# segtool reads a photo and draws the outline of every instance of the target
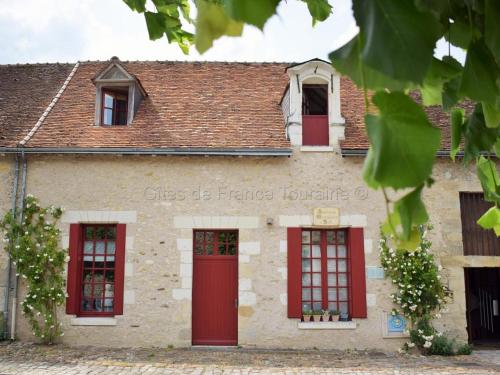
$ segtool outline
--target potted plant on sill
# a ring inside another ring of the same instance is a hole
[[[339,321],[340,316],[340,312],[336,310],[331,310],[329,311],[331,318],[332,316],[332,321]]]
[[[322,318],[323,322],[325,322],[329,321],[330,316],[330,312],[327,310],[323,310],[323,314]]]
[[[322,316],[323,316],[323,310],[313,310],[312,314],[314,319],[314,321],[320,322],[318,321],[320,321]]]
[[[303,313],[303,318],[304,322],[308,322],[311,321],[311,316],[312,318],[313,314],[312,310],[304,310]]]

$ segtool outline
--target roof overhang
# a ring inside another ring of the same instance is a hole
[[[293,151],[289,148],[237,148],[233,149],[219,148],[200,148],[196,147],[192,148],[185,147],[171,148],[73,148],[69,147],[53,148],[46,148],[4,147],[0,147],[0,153],[11,154],[19,153],[30,154],[82,154],[105,155],[172,155],[189,156],[198,155],[203,156],[207,155],[214,156],[291,156]]]

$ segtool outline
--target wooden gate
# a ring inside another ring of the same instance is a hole
[[[238,307],[238,232],[226,230],[196,230],[194,234],[193,285],[192,318],[192,345],[215,345],[232,346],[237,345],[237,331],[238,323],[237,319]]]

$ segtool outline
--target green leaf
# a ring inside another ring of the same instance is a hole
[[[471,28],[469,24],[460,21],[456,21],[450,25],[448,31],[444,33],[445,39],[453,45],[464,49],[468,48],[473,38],[478,38],[481,34],[476,28]]]
[[[426,106],[437,105],[442,105],[442,98],[443,86],[444,84],[460,74],[462,67],[458,61],[451,57],[445,56],[442,61],[436,58],[432,59],[431,65],[424,80],[421,90],[423,104]]]
[[[478,219],[477,224],[481,226],[482,228],[487,229],[493,229],[497,237],[500,237],[500,210],[497,206],[493,206],[485,213]]]
[[[225,0],[225,8],[229,17],[236,21],[241,21],[255,26],[262,30],[267,20],[276,13],[276,8],[280,1],[281,0]]]
[[[431,13],[418,10],[415,5],[413,0],[353,0],[353,6],[354,16],[359,27],[362,38],[365,42],[362,51],[362,60],[374,69],[387,75],[392,78],[421,83],[431,63],[436,42],[442,36],[440,24]]]
[[[498,159],[499,157],[500,159],[500,138],[497,138],[497,140],[494,145],[493,148],[495,153]]]
[[[461,81],[461,76],[457,76],[457,77],[443,84],[442,100],[443,110],[448,111],[451,109],[459,102],[461,98],[459,94],[459,89]]]
[[[464,162],[467,163],[479,156],[483,152],[490,152],[500,133],[500,128],[490,128],[486,127],[485,121],[481,104],[480,103],[475,106],[474,112],[469,117],[467,121],[464,125],[464,129],[463,131],[465,144],[464,147]]]
[[[440,144],[440,130],[432,126],[422,108],[408,96],[402,93],[377,92],[373,97],[373,103],[378,107],[380,112],[378,116],[369,114],[365,117],[366,127],[372,150],[372,165],[365,168],[365,182],[375,181],[384,187],[389,186],[395,189],[418,186],[426,181],[432,171],[432,167]]]
[[[477,168],[477,174],[484,192],[484,197],[486,201],[493,202],[500,205],[500,180],[494,161],[489,160],[482,156],[481,155],[478,159],[476,166]]]
[[[497,128],[500,124],[500,110],[497,109],[500,107],[499,105],[492,105],[488,103],[484,102],[482,104],[485,121],[486,126],[489,128]]]
[[[145,12],[145,8],[146,0],[123,0],[129,7],[131,9],[140,13],[141,13]]]
[[[492,104],[496,103],[497,96],[500,94],[496,83],[499,75],[499,70],[491,53],[487,48],[482,39],[472,42],[468,50],[460,87],[460,94],[476,101],[484,101]]]
[[[428,221],[428,215],[424,204],[421,197],[422,190],[424,185],[421,185],[394,203],[394,211],[398,213],[403,231],[402,236],[403,240],[410,240],[411,229]]]
[[[386,89],[399,91],[411,85],[407,82],[395,80],[375,70],[365,64],[362,66],[362,62],[360,58],[360,37],[359,34],[346,44],[328,55],[334,68],[339,72],[350,77],[353,82],[359,87],[365,87],[373,90]]]
[[[213,45],[213,41],[224,35],[233,36],[240,36],[243,29],[243,23],[231,19],[227,15],[223,7],[219,5],[202,0],[197,2],[198,11],[196,25],[195,45],[199,53],[203,53],[209,49]]]
[[[167,16],[162,13],[157,13],[146,11],[144,13],[146,21],[149,37],[152,40],[156,40],[164,36],[167,21],[166,20]]]
[[[324,21],[329,17],[332,12],[332,7],[327,0],[302,0],[307,3],[307,6],[312,18],[313,27],[317,21]]]
[[[491,52],[494,56],[497,61],[500,61],[500,2],[497,0],[485,0],[485,23],[484,28],[485,40],[486,44]]]
[[[457,108],[452,111],[451,116],[451,148],[450,155],[453,161],[455,161],[456,154],[457,154],[460,148],[460,144],[462,136],[463,130],[465,112],[462,108]]]
[[[375,190],[379,188],[380,184],[374,179],[374,174],[375,162],[374,153],[372,147],[370,147],[367,153],[364,164],[362,173],[364,180],[368,186]]]

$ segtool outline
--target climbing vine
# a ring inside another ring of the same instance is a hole
[[[27,291],[26,296],[22,303],[22,314],[28,319],[34,335],[38,337],[45,343],[53,343],[56,338],[63,335],[57,316],[57,307],[65,302],[64,279],[62,275],[66,258],[66,251],[58,246],[60,232],[56,225],[57,221],[62,216],[62,209],[52,206],[44,208],[40,206],[37,199],[29,194],[24,203],[24,218],[22,222],[16,219],[12,212],[8,212],[0,222],[0,230],[2,231],[5,250],[9,253],[16,268],[16,275],[22,278],[26,284]]]
[[[438,350],[437,346],[442,344],[442,333],[437,331],[432,324],[432,320],[441,317],[441,311],[449,298],[451,293],[441,280],[441,266],[436,265],[434,257],[430,251],[431,243],[427,238],[427,234],[431,227],[422,225],[419,229],[420,242],[416,249],[411,251],[404,249],[393,248],[391,239],[382,235],[379,246],[381,263],[387,277],[389,277],[398,291],[391,295],[392,300],[399,307],[392,310],[392,315],[401,314],[410,322],[410,342],[405,345],[405,349],[416,346],[425,352],[433,355]]]

